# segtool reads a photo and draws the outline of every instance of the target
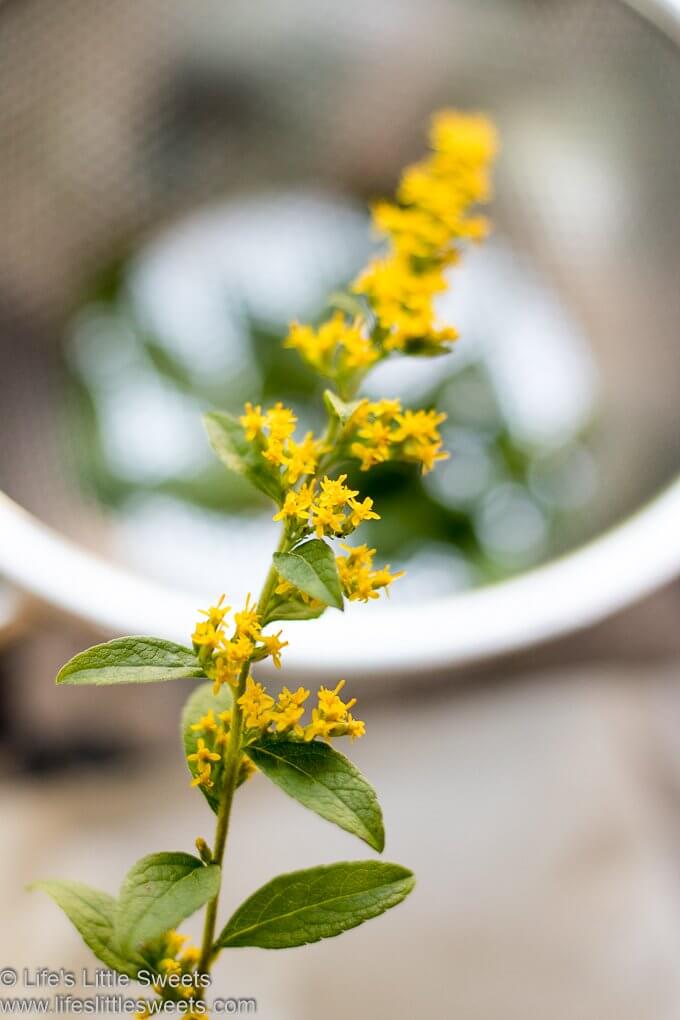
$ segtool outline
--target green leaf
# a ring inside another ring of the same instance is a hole
[[[280,505],[283,498],[283,490],[278,473],[265,461],[256,445],[246,439],[244,429],[236,418],[225,412],[214,412],[204,415],[204,422],[210,443],[218,458],[231,470],[247,478],[253,485]]]
[[[274,554],[273,561],[280,576],[311,597],[325,604],[343,610],[343,596],[334,555],[330,547],[322,540],[314,539],[297,547],[291,552]]]
[[[115,928],[118,944],[123,953],[135,950],[178,925],[218,893],[220,880],[220,868],[216,865],[205,866],[198,858],[184,852],[164,852],[148,855],[137,862],[128,873],[121,888],[116,916]]]
[[[216,720],[221,712],[232,709],[232,696],[227,684],[222,684],[217,694],[213,693],[212,681],[198,686],[192,693],[185,704],[181,719],[181,729],[185,758],[195,753],[199,737],[209,740],[208,734],[192,730],[191,726],[196,723],[212,709]],[[199,787],[213,811],[217,813],[221,797],[223,773],[222,763],[215,763],[212,771],[213,787],[208,789],[202,786]],[[193,778],[197,773],[197,768],[187,761],[187,766]]]
[[[324,613],[327,607],[317,603],[312,605],[292,593],[272,603],[266,615],[263,625],[279,620],[283,621],[316,619]]]
[[[326,389],[323,395],[325,404],[329,413],[339,421],[342,426],[344,426],[356,410],[364,401],[361,399],[349,402],[343,401],[336,393],[329,389]]]
[[[247,748],[249,757],[268,778],[300,803],[341,828],[357,836],[380,853],[384,848],[384,830],[381,810],[375,792],[353,763],[329,745],[320,741],[303,742],[265,737]]]
[[[90,648],[78,654],[63,666],[56,678],[57,684],[94,685],[159,682],[173,679],[204,676],[204,672],[194,652],[188,648],[160,638],[133,636],[116,639]]]
[[[46,880],[33,883],[30,888],[45,891],[64,912],[74,925],[86,944],[107,967],[126,975],[135,978],[140,967],[144,965],[142,960],[136,961],[128,959],[118,951],[114,933],[116,902],[112,896],[75,881]]]
[[[415,882],[413,874],[401,866],[374,861],[340,863],[308,869],[278,876],[258,890],[238,908],[222,932],[217,943],[220,947],[251,946],[272,949],[290,948],[334,936],[382,913],[402,901],[413,889]]]

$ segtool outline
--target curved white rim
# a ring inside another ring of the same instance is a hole
[[[287,624],[286,632],[296,631],[285,659],[288,667],[301,673],[381,674],[404,671],[411,664],[423,670],[494,656],[557,637],[597,622],[673,579],[680,571],[680,484],[678,480],[638,513],[593,542],[557,560],[505,582],[418,605],[373,608],[346,621],[334,610],[312,625]],[[193,593],[167,588],[129,572],[69,542],[0,494],[0,533],[3,537],[0,571],[20,589],[110,635],[146,633],[184,642],[199,601]],[[207,593],[206,605],[216,593]]]

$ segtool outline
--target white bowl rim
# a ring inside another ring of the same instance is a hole
[[[582,547],[514,578],[473,590],[413,605],[371,607],[370,613],[354,612],[349,620],[333,609],[312,625],[286,624],[287,636],[295,635],[286,653],[286,666],[300,675],[372,675],[403,672],[410,668],[433,670],[489,658],[553,639],[594,624],[671,581],[680,571],[680,478],[626,520]],[[104,635],[149,634],[185,643],[198,605],[208,604],[216,598],[213,591],[202,601],[190,592],[168,588],[114,564],[64,538],[0,493],[0,573],[20,590],[85,623]]]

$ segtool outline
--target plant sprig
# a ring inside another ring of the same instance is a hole
[[[322,436],[295,437],[296,415],[280,402],[267,409],[248,402],[240,418],[221,411],[204,417],[209,441],[225,467],[243,476],[275,504],[274,520],[281,522],[280,540],[258,598],[233,613],[222,597],[196,623],[190,648],[154,637],[123,637],[88,649],[67,662],[56,677],[59,684],[127,684],[200,677],[203,681],[190,695],[181,718],[183,749],[191,779],[217,817],[212,846],[197,838],[197,856],[177,851],[150,854],[131,867],[116,898],[74,882],[37,882],[63,909],[97,957],[114,970],[133,977],[147,969],[154,977],[154,988],[163,1001],[183,1002],[204,1017],[203,987],[219,952],[239,946],[290,948],[340,934],[400,903],[415,886],[410,870],[375,860],[343,862],[278,876],[247,898],[218,934],[217,921],[224,860],[234,799],[240,786],[257,771],[301,805],[357,837],[380,854],[386,842],[382,814],[375,792],[356,767],[331,744],[335,739],[362,737],[366,725],[352,714],[356,699],[342,700],[343,681],[331,690],[321,687],[309,716],[306,711],[311,692],[301,687],[271,692],[253,677],[253,666],[267,658],[278,668],[287,642],[266,628],[277,621],[315,619],[330,608],[342,610],[346,600],[366,602],[378,598],[400,575],[374,563],[375,551],[354,540],[364,521],[380,520],[372,500],[350,486],[342,465],[355,462],[362,473],[389,460],[412,462],[426,473],[446,457],[438,427],[445,417],[432,409],[408,409],[395,399],[368,400],[357,395],[365,375],[378,363],[394,355],[436,356],[449,350],[456,331],[437,325],[434,299],[449,286],[445,270],[457,262],[466,242],[480,240],[488,226],[473,208],[490,197],[488,169],[496,148],[495,130],[485,117],[445,111],[432,118],[429,156],[404,172],[394,203],[382,202],[373,207],[374,226],[387,242],[386,251],[372,260],[345,294],[332,296],[330,316],[318,327],[293,323],[285,342],[333,386],[323,394],[328,424]],[[187,947],[175,928],[202,906],[206,911],[201,947]]]

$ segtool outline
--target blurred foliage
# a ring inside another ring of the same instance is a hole
[[[555,498],[556,484],[573,456],[584,452],[579,440],[553,452],[529,448],[514,438],[482,360],[459,368],[448,368],[425,395],[418,393],[418,406],[435,406],[449,415],[443,431],[452,459],[431,476],[422,478],[415,467],[390,463],[363,475],[355,464],[346,466],[353,485],[374,499],[382,518],[380,527],[365,525],[366,539],[395,565],[425,549],[448,547],[469,567],[470,583],[495,580],[545,559],[568,544],[578,512],[572,501]],[[159,336],[153,335],[140,323],[126,287],[126,263],[120,262],[102,274],[82,307],[107,316],[107,332],[132,338],[137,352],[129,372],[141,364],[164,388],[194,401],[197,408],[222,408],[238,413],[246,396],[265,404],[280,400],[296,409],[302,429],[319,427],[320,382],[294,352],[281,347],[287,324],[264,323],[253,310],[242,307],[236,312],[241,338],[249,350],[259,381],[259,388],[232,376],[197,377]],[[159,493],[213,512],[248,514],[265,508],[267,502],[243,479],[228,472],[213,458],[202,459],[198,448],[194,470],[181,469],[160,479],[131,476],[108,456],[100,392],[85,370],[81,338],[78,352],[71,343],[67,348],[67,367],[72,395],[70,403],[83,487],[104,506],[122,510],[130,498]],[[485,509],[500,491],[508,495],[533,521],[535,534],[512,544],[511,530],[496,526],[492,534],[484,524]],[[466,460],[480,478],[471,491],[460,491],[452,476]],[[125,414],[125,387],[120,390],[121,414]],[[462,438],[469,448],[464,455],[458,447]]]

